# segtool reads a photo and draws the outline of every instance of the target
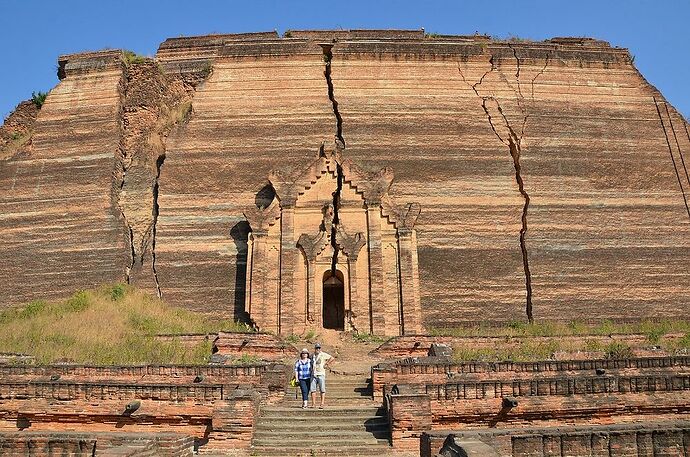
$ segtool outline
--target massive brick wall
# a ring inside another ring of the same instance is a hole
[[[346,31],[338,32],[293,32],[289,39],[271,33],[170,39],[161,45],[156,58],[168,75],[212,70],[192,95],[189,119],[168,135],[157,167],[152,199],[156,275],[161,293],[169,302],[207,312],[239,316],[244,300],[247,225],[242,214],[245,207],[266,202],[268,170],[289,167],[313,157],[321,144],[342,133],[347,156],[373,169],[389,165],[397,175],[391,193],[403,201],[420,201],[423,210],[417,224],[422,302],[426,324],[437,326],[467,322],[525,319],[530,302],[536,319],[673,317],[690,306],[690,230],[688,156],[690,141],[687,123],[636,70],[627,51],[588,39],[556,39],[541,43],[492,41],[485,37],[424,37],[420,31]],[[62,72],[63,80],[50,94],[35,123],[32,141],[22,153],[0,161],[3,248],[0,254],[4,305],[52,295],[63,295],[79,287],[125,279],[132,260],[131,238],[114,197],[121,182],[118,145],[129,131],[119,128],[123,68],[114,52],[68,57]],[[330,87],[325,74],[324,46],[330,62]],[[141,285],[151,288],[151,276],[146,274]]]
[[[119,50],[62,57],[61,68],[64,78],[49,94],[33,125],[31,144],[23,151],[0,162],[0,271],[3,305],[22,303],[33,299],[62,297],[72,294],[76,289],[123,280],[127,261],[124,226],[118,218],[112,198],[114,169],[120,141],[120,92],[122,69]]]
[[[528,431],[518,429],[456,432],[450,435],[440,432],[425,433],[421,440],[420,453],[421,457],[431,457],[437,455],[457,455],[451,451],[462,449],[469,454],[469,449],[482,444],[491,448],[483,448],[486,456],[542,457],[547,456],[559,457],[591,455],[601,457],[654,455],[675,456],[690,456],[690,424],[687,420],[667,423],[652,423],[641,426],[621,425],[586,427],[566,427],[535,429]]]

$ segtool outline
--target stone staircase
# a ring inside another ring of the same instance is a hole
[[[261,408],[252,444],[251,456],[380,456],[390,453],[388,420],[385,411],[380,404],[371,400],[371,388],[365,376],[330,375],[327,379],[326,407],[322,410],[317,408],[301,409],[301,394],[295,392],[295,388],[289,388],[283,400],[278,404]]]

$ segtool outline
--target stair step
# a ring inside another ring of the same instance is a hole
[[[283,449],[304,449],[306,445],[310,448],[319,448],[326,449],[334,447],[348,448],[352,446],[363,446],[381,444],[388,444],[389,440],[386,438],[377,438],[370,434],[367,436],[356,436],[334,437],[311,434],[312,435],[286,436],[281,436],[279,442]],[[276,437],[270,437],[268,438],[255,438],[252,443],[254,447],[275,446],[276,442]]]
[[[281,415],[269,416],[262,415],[257,420],[257,424],[268,423],[275,423],[283,426],[290,423],[310,425],[317,423],[330,424],[332,423],[345,425],[348,424],[373,424],[379,422],[388,423],[387,418],[382,416],[370,415],[353,415],[332,417],[332,418],[321,416],[312,415],[296,416]]]
[[[334,439],[346,439],[347,441],[360,439],[368,441],[373,438],[380,439],[388,439],[389,435],[387,428],[381,428],[373,430],[357,430],[335,429],[330,430],[319,428],[303,429],[259,430],[255,431],[253,439],[255,443],[261,442],[264,440],[281,440],[278,442],[287,442],[294,440],[312,442],[321,438],[330,441]]]
[[[363,445],[340,447],[329,447],[327,448],[310,446],[308,449],[292,449],[288,450],[282,446],[267,446],[255,447],[250,451],[250,455],[254,456],[269,457],[306,457],[337,456],[364,457],[379,457],[383,455],[391,455],[391,448],[387,442],[374,445]]]
[[[261,408],[261,414],[266,413],[284,412],[291,413],[297,411],[303,414],[341,414],[345,415],[350,414],[368,414],[372,416],[382,415],[386,413],[382,407],[378,406],[328,406],[324,409],[312,408],[300,409],[302,408],[279,406],[269,406],[267,407]]]
[[[379,433],[381,432],[388,433],[389,427],[387,422],[381,422],[377,423],[365,424],[360,423],[346,424],[339,424],[335,423],[329,424],[311,424],[307,423],[295,424],[265,423],[257,424],[254,434],[256,438],[261,434],[279,434],[284,432],[313,434],[314,432],[327,434],[338,433],[344,431],[362,433]]]

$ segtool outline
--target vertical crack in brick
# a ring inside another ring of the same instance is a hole
[[[667,115],[671,129],[681,161],[682,166],[688,183],[690,186],[690,176],[688,172],[680,145],[675,129],[668,105],[665,103],[664,105]],[[686,132],[687,134],[687,129]]]
[[[334,210],[333,219],[333,223],[331,229],[331,238],[330,240],[333,251],[332,265],[331,266],[332,275],[335,275],[338,260],[339,248],[336,237],[337,235],[337,227],[339,223],[339,211],[343,179],[342,167],[338,164],[336,177],[337,183],[337,187],[333,195],[333,206]]]
[[[690,209],[680,175],[673,153],[671,144],[666,127],[664,124],[662,114],[656,97],[653,97],[653,101],[654,101],[657,112],[668,148],[668,149],[674,169],[681,192],[688,216],[690,219]]]
[[[118,145],[115,169],[114,171],[116,187],[117,189],[112,196],[112,200],[117,208],[124,225],[128,247],[128,264],[125,268],[125,282],[130,285],[130,275],[136,259],[134,236],[133,228],[128,220],[124,206],[123,198],[127,174],[131,162],[125,142],[126,134],[128,127],[128,119],[125,113],[125,108],[127,97],[129,73],[123,64],[123,73],[119,87],[120,104],[121,104],[119,119],[120,140]]]
[[[333,55],[332,52],[332,45],[326,45],[322,45],[323,55],[323,59],[325,64],[324,75],[326,80],[329,100],[331,101],[334,115],[336,119],[336,131],[335,135],[336,141],[336,149],[339,152],[345,148],[345,143],[342,132],[343,121],[338,109],[338,103],[334,95],[334,88],[331,76]],[[338,164],[336,170],[337,187],[333,194],[333,223],[331,229],[331,238],[330,240],[333,251],[333,256],[331,266],[331,271],[334,276],[337,266],[339,249],[336,237],[337,235],[337,226],[339,223],[339,211],[342,187],[343,180],[342,167]]]
[[[336,139],[341,143],[343,148],[345,147],[345,142],[342,133],[343,121],[338,109],[338,103],[334,95],[334,89],[331,74],[331,67],[333,55],[332,52],[332,45],[322,45],[323,52],[324,56],[325,68],[324,74],[326,79],[328,90],[328,95],[332,105],[334,114],[336,118]]]
[[[152,270],[158,297],[161,298],[162,294],[156,266],[156,243],[157,225],[160,208],[158,200],[159,192],[159,185],[161,170],[166,157],[164,152],[163,154],[159,156],[156,162],[156,175],[153,190],[153,219],[151,231],[151,242]]]
[[[546,56],[545,63],[541,70],[537,73],[531,81],[531,98],[534,103],[535,98],[534,97],[534,86],[537,79],[538,78],[544,73],[549,63],[551,56],[552,52],[550,51],[549,51]]]
[[[156,243],[158,217],[160,212],[159,195],[161,168],[166,156],[166,139],[173,129],[186,124],[192,112],[192,99],[197,86],[211,74],[208,63],[182,73],[166,74],[158,63],[151,59],[143,58],[136,61],[123,61],[124,76],[121,81],[120,94],[121,100],[120,141],[114,175],[113,200],[124,222],[130,260],[125,273],[127,282],[156,291],[158,297],[162,295],[156,261]]]
[[[521,228],[519,234],[520,247],[522,256],[525,279],[526,297],[525,310],[528,321],[533,324],[532,288],[531,276],[526,245],[526,235],[528,228],[527,217],[530,201],[529,195],[525,189],[524,181],[522,177],[520,160],[521,154],[521,143],[527,118],[527,114],[523,106],[519,104],[523,115],[523,123],[520,135],[515,132],[503,111],[498,101],[492,96],[482,96],[478,89],[486,76],[497,68],[492,55],[490,59],[491,69],[484,73],[478,82],[472,85],[467,81],[458,64],[458,69],[464,82],[472,88],[478,98],[482,100],[482,107],[492,130],[501,143],[508,147],[512,160],[519,191],[524,201],[521,217]],[[495,122],[486,103],[490,101],[494,102],[508,132],[502,136],[499,132],[499,127]],[[520,89],[515,93],[519,100],[522,96]],[[516,79],[519,75],[519,60],[515,55],[518,62],[518,69],[516,73]]]

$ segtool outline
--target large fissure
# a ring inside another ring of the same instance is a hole
[[[335,192],[333,192],[333,223],[331,229],[331,236],[330,240],[333,251],[333,256],[331,266],[331,274],[335,276],[338,260],[339,248],[337,238],[337,229],[339,222],[339,212],[343,180],[342,168],[338,163],[336,170],[336,178],[337,186]]]
[[[342,132],[343,126],[343,122],[342,117],[338,109],[338,103],[334,95],[334,88],[331,75],[332,69],[332,62],[333,56],[332,49],[332,45],[322,45],[323,53],[323,59],[325,63],[325,67],[324,74],[326,79],[328,90],[328,95],[331,102],[336,121],[336,139],[341,143],[343,148],[345,147],[345,143]]]
[[[332,62],[333,58],[332,45],[322,45],[324,64],[325,62],[324,75],[327,86],[329,100],[331,101],[333,112],[336,119],[336,130],[335,134],[336,142],[336,147],[339,152],[346,147],[342,131],[343,125],[343,121],[338,108],[338,103],[334,94],[334,87],[332,79]],[[335,275],[337,267],[339,251],[340,250],[337,240],[337,229],[339,222],[339,212],[341,201],[341,196],[343,181],[343,171],[341,166],[337,163],[336,168],[336,181],[337,185],[336,189],[333,193],[333,221],[330,240],[333,253],[331,264],[331,274]]]
[[[159,183],[161,170],[165,160],[165,152],[156,160],[156,176],[153,189],[153,219],[151,231],[152,231],[151,243],[152,271],[153,275],[158,297],[162,297],[162,292],[158,276],[158,272],[156,266],[156,257],[157,225],[160,209],[158,200],[159,194]]]
[[[515,93],[518,100],[518,105],[523,115],[521,131],[519,135],[514,130],[497,99],[492,95],[481,95],[479,88],[489,74],[497,70],[497,65],[492,54],[489,60],[491,68],[485,72],[475,84],[469,84],[458,63],[458,69],[462,79],[474,92],[481,101],[481,105],[493,132],[500,142],[508,147],[512,161],[519,192],[524,202],[521,214],[521,228],[519,232],[519,241],[523,265],[526,292],[525,311],[529,323],[533,323],[532,284],[526,241],[526,236],[528,228],[527,218],[530,202],[530,198],[525,188],[520,161],[522,152],[521,143],[524,136],[527,119],[527,112],[522,103],[523,98],[519,80],[520,72],[520,61],[514,48],[512,48],[517,64],[517,69],[515,75],[517,81],[518,89]],[[490,101],[494,104],[499,116],[492,116],[489,106]],[[505,128],[495,121],[500,116]],[[507,78],[503,77],[506,84],[510,86]],[[545,69],[548,63],[548,59],[543,68]],[[536,80],[537,75],[532,81]]]
[[[688,217],[690,218],[690,209],[680,175],[676,161],[674,157],[672,148],[668,133],[665,125],[663,119],[661,111],[659,107],[659,103],[655,97],[653,97],[653,101],[654,101],[657,112],[668,148],[668,149],[674,169],[681,192]]]
[[[160,64],[149,58],[129,59],[123,54],[123,76],[120,89],[121,105],[120,141],[114,181],[114,200],[124,225],[128,247],[129,262],[125,269],[125,281],[155,292],[160,297],[162,293],[156,261],[157,228],[160,212],[159,196],[162,166],[166,156],[166,139],[174,129],[187,123],[192,113],[192,99],[197,86],[211,74],[212,68],[209,63],[184,73],[166,74]]]

